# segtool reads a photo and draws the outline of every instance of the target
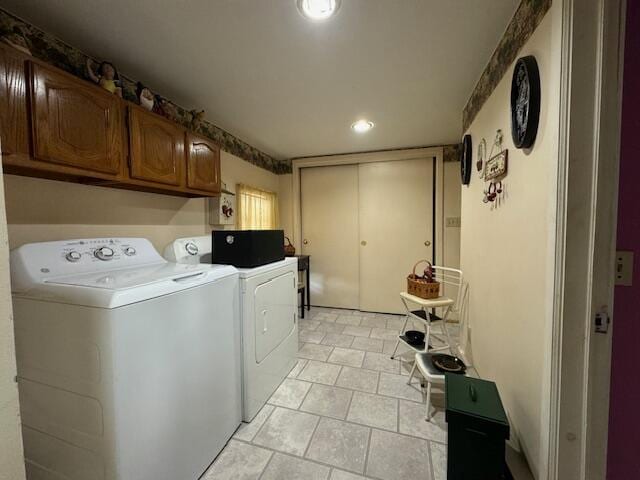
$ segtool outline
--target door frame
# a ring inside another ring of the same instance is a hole
[[[604,479],[606,474],[611,346],[613,321],[607,334],[594,333],[595,315],[603,311],[611,318],[613,310],[614,270],[616,241],[623,52],[625,0],[559,0],[557,4],[562,32],[557,206],[556,217],[556,256],[552,335],[548,459],[545,477],[550,480],[570,478],[579,480]]]
[[[442,259],[444,250],[443,246],[444,234],[444,167],[443,146],[417,148],[334,155],[298,158],[292,160],[293,194],[292,198],[293,220],[293,243],[297,251],[302,251],[301,245],[302,231],[301,208],[301,170],[304,168],[356,164],[378,162],[410,160],[426,158],[433,158],[435,166],[435,210],[434,214],[435,226],[434,236],[436,245],[434,251],[436,259]]]

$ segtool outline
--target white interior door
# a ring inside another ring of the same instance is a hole
[[[354,309],[359,309],[358,178],[358,165],[353,165],[301,168],[301,193],[302,253],[311,256],[311,304],[319,306]]]
[[[366,163],[359,164],[359,256],[360,260],[359,289],[359,308],[364,311],[399,313],[404,312],[398,294],[406,288],[406,275],[418,259],[433,259],[433,222],[434,208],[433,201],[434,183],[432,158]]]

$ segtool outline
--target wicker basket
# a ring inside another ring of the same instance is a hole
[[[286,256],[295,256],[295,248],[292,244],[289,238],[285,236],[285,239],[287,243],[284,247],[284,251]]]
[[[440,283],[435,281],[434,282],[430,282],[426,279],[417,275],[416,270],[417,266],[422,263],[427,263],[431,268],[431,263],[426,260],[419,260],[414,266],[411,274],[407,278],[407,292],[412,295],[425,299],[431,299],[439,297]]]

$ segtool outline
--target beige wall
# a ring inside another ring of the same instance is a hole
[[[293,221],[293,174],[279,175],[279,199],[280,221],[281,228],[283,228],[287,237],[295,244]]]
[[[460,266],[460,227],[448,227],[446,224],[447,218],[460,218],[461,214],[461,193],[460,166],[460,162],[446,162],[444,165],[444,181],[443,204],[445,226],[443,231],[444,239],[444,252],[443,250],[444,262],[439,262],[448,267],[457,268]]]
[[[0,480],[18,480],[24,478],[24,465],[18,403],[18,390],[15,381],[16,370],[12,312],[9,282],[8,240],[6,227],[4,197],[2,184],[0,184]]]
[[[482,202],[484,183],[474,171],[470,185],[462,190],[461,265],[470,287],[469,313],[474,364],[482,377],[495,380],[511,421],[512,435],[518,439],[536,477],[543,475],[546,463],[545,447],[549,426],[547,415],[549,398],[548,387],[551,313],[553,294],[555,211],[558,148],[559,38],[554,32],[557,5],[552,8],[518,56],[534,54],[539,64],[542,89],[540,124],[535,144],[529,152],[515,149],[511,139],[510,120],[510,87],[512,68],[508,71],[469,128],[475,148],[483,136],[490,150],[497,129],[503,129],[504,147],[509,150],[508,174],[503,182],[505,191],[503,203],[495,210]]]
[[[230,191],[235,191],[235,187],[237,183],[242,183],[277,193],[279,189],[279,176],[272,173],[262,168],[257,167],[229,153],[221,151],[221,163],[222,181],[226,183],[227,187]]]
[[[149,238],[160,251],[175,238],[205,234],[213,228],[208,225],[208,200],[201,198],[189,199],[164,195],[90,186],[17,176],[4,175],[10,248],[14,248],[25,243],[69,238],[109,236],[137,236]],[[235,190],[235,184],[240,182],[277,192],[279,187],[278,176],[230,154],[222,151],[221,158],[222,179],[230,190]]]

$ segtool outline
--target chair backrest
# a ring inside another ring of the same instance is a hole
[[[463,273],[461,270],[448,267],[438,266],[432,266],[434,279],[444,285],[455,287],[457,290],[456,292],[455,303],[452,307],[452,311],[458,311],[461,305],[465,287]]]

